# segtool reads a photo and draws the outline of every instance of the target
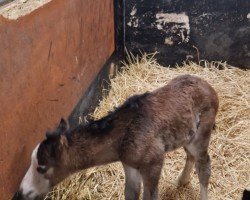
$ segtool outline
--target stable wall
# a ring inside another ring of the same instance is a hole
[[[0,123],[0,192],[2,200],[10,198],[17,188],[29,164],[31,151],[44,136],[45,131],[56,126],[61,117],[67,117],[84,93],[109,57],[114,51],[114,9],[112,0],[101,1],[93,0],[54,0],[49,3],[27,15],[16,20],[8,20],[0,16]]]
[[[147,52],[159,52],[156,57],[160,63],[165,66],[169,65],[173,66],[186,60],[198,61],[204,59],[211,61],[226,61],[231,65],[244,68],[250,68],[250,0],[156,0],[126,0],[124,7],[125,29],[125,36],[124,43],[128,50],[134,53]]]

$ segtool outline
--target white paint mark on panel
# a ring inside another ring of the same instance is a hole
[[[170,46],[174,44],[173,39],[172,41],[172,37],[166,37],[165,40],[164,44],[170,45]]]
[[[137,12],[137,10],[135,6],[134,6],[131,11],[130,14],[132,16],[134,16]]]
[[[140,21],[136,18],[131,20],[126,24],[131,27],[136,27],[134,28],[138,27],[139,22]]]
[[[183,23],[187,25],[189,25],[189,17],[184,13],[176,14],[178,13],[158,13],[156,14],[157,22],[160,23],[164,23],[162,24],[171,23]]]
[[[247,15],[247,19],[249,20],[250,23],[250,13],[248,13]]]
[[[138,27],[139,23],[139,19],[136,17],[137,9],[134,5],[130,13],[130,19],[128,23],[126,24],[131,27],[136,27],[134,28]]]
[[[189,17],[184,13],[178,13],[180,14],[174,13],[157,13],[156,16],[156,20],[155,24],[158,30],[161,30],[165,32],[167,36],[164,43],[168,45],[173,45],[174,43],[171,36],[175,35],[179,36],[179,37],[181,41],[178,41],[178,44],[184,42],[188,42],[190,37],[190,32]]]

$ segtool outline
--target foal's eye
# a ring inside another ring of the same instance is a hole
[[[37,171],[42,174],[45,174],[47,171],[48,170],[47,167],[43,166],[41,167],[40,165],[38,168],[37,166]]]

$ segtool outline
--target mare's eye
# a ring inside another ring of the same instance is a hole
[[[42,174],[45,174],[47,172],[48,168],[45,166],[39,166],[38,168],[37,166],[37,171]]]

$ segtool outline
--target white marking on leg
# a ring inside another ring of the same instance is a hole
[[[195,147],[193,143],[190,144],[186,146],[187,149],[190,153],[192,155],[195,157],[197,156],[197,150],[196,145]]]
[[[203,200],[208,200],[207,188],[205,187],[201,184],[200,185],[200,199]]]
[[[140,193],[141,181],[142,179],[140,174],[138,170],[135,169],[124,164],[123,163],[125,175],[125,199],[127,200],[134,199],[138,199]]]
[[[179,177],[177,182],[177,186],[181,186],[185,185],[189,182],[191,174],[192,168],[193,170],[194,163],[193,161],[187,160],[187,161],[183,170]]]

